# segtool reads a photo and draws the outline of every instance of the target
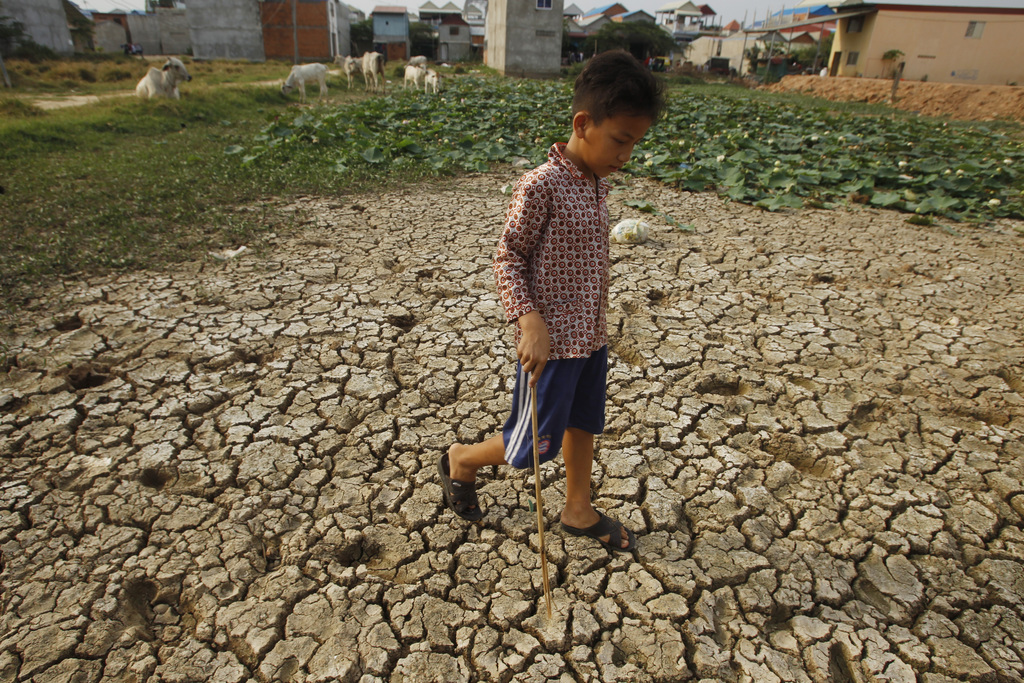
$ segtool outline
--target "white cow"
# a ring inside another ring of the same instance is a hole
[[[319,100],[324,98],[328,92],[326,82],[327,66],[319,63],[313,63],[293,66],[281,89],[282,94],[286,95],[297,86],[299,90],[301,103],[306,103],[305,84],[309,82],[318,81],[320,88]]]
[[[367,90],[372,89],[375,93],[379,88],[382,92],[386,92],[386,84],[384,76],[384,56],[376,52],[368,52],[363,54],[362,59],[362,71]]]
[[[404,86],[408,87],[411,80],[413,87],[418,89],[423,81],[426,71],[421,66],[410,64],[405,67],[404,82]]]
[[[341,66],[347,78],[347,86],[351,90],[353,78],[359,69],[359,60],[351,56],[345,56],[337,55],[335,58],[335,63],[340,66]]]
[[[440,79],[439,74],[432,69],[427,69],[424,78],[424,92],[428,93],[431,89],[435,95],[438,91]]]
[[[419,55],[421,56],[415,56],[411,58],[408,63],[409,65],[420,66],[425,67],[427,60],[426,56]]]
[[[190,81],[192,78],[182,62],[178,58],[170,57],[160,70],[151,67],[148,72],[138,83],[136,89],[136,95],[143,98],[164,97],[180,99],[180,95],[177,85],[181,82]]]

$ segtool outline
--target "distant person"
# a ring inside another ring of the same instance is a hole
[[[826,77],[828,74],[828,67],[824,67],[820,70],[819,75],[821,77]]]

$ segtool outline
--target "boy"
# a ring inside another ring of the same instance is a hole
[[[608,183],[602,179],[628,162],[633,148],[659,115],[663,103],[662,84],[627,51],[604,52],[590,60],[575,82],[571,139],[551,146],[547,163],[525,174],[516,185],[493,266],[496,283],[508,321],[514,321],[518,367],[512,411],[502,433],[475,445],[454,444],[437,462],[447,506],[471,522],[484,517],[476,496],[475,479],[478,468],[507,462],[522,469],[533,464],[530,389],[536,386],[541,461],[552,460],[562,447],[566,473],[566,503],[561,515],[561,527],[567,533],[594,538],[611,550],[631,551],[637,542],[634,533],[593,508],[591,501],[591,475],[594,453],[594,435],[603,432],[607,355],[606,315],[609,273]]]

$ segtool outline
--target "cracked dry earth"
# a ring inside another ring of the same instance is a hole
[[[1019,224],[915,228],[895,213],[865,208],[773,214],[636,180],[611,198],[612,220],[637,216],[621,200],[642,197],[697,230],[690,234],[656,223],[645,246],[613,246],[608,430],[600,440],[594,480],[598,504],[642,533],[635,554],[610,556],[591,540],[563,536],[556,527],[564,492],[559,464],[546,464],[544,501],[555,619],[545,618],[531,475],[502,468],[480,479],[485,520],[465,523],[443,507],[435,461],[453,440],[474,441],[496,432],[508,408],[513,352],[492,282],[490,263],[507,200],[497,189],[515,176],[502,172],[372,197],[305,198],[290,208],[314,219],[304,229],[230,260],[188,264],[165,273],[113,276],[66,284],[41,298],[16,322],[0,392],[0,454],[0,682],[115,681],[758,681],[1018,681],[1024,679],[1024,262]]]

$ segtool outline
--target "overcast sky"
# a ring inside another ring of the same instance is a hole
[[[783,7],[782,1],[774,4],[761,0],[694,0],[695,4],[709,4],[716,12],[723,25],[734,19],[742,22],[746,12],[748,22],[752,22],[755,12],[759,18],[763,18],[769,7],[774,13]],[[104,11],[119,9],[127,11],[144,9],[146,0],[77,0],[77,4],[85,9]],[[391,5],[406,6],[411,13],[427,1],[403,2],[399,0],[348,0],[350,4],[368,13],[377,5]],[[618,0],[630,10],[644,10],[653,15],[659,7],[670,0]],[[609,4],[615,0],[564,0],[576,4],[585,11],[593,8]],[[449,0],[433,0],[434,4],[439,6],[444,4]],[[787,6],[792,8],[798,0],[790,0]],[[457,6],[462,6],[464,0],[453,0]]]

